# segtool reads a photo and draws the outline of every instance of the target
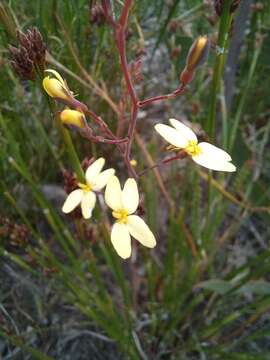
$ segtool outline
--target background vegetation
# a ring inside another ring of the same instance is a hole
[[[127,46],[128,59],[131,64],[141,59],[143,80],[136,85],[140,98],[169,93],[177,88],[189,47],[197,36],[207,33],[213,45],[207,63],[196,72],[196,76],[183,96],[151,105],[140,112],[137,131],[132,151],[139,172],[165,157],[164,145],[153,130],[154,123],[167,121],[170,116],[191,122],[203,138],[207,132],[215,144],[230,152],[238,170],[232,175],[210,174],[188,161],[178,161],[145,173],[139,183],[142,195],[141,211],[157,238],[157,248],[151,252],[134,244],[132,259],[125,262],[118,258],[110,244],[108,228],[111,220],[101,204],[92,221],[82,220],[79,215],[63,216],[60,209],[65,197],[63,169],[72,170],[58,126],[51,113],[39,79],[34,82],[21,81],[11,67],[8,45],[17,45],[16,28],[24,31],[37,25],[47,45],[47,67],[58,70],[85,103],[103,117],[114,132],[125,133],[126,125],[120,128],[116,118],[126,96],[125,87],[111,28],[97,12],[95,1],[79,0],[0,1],[0,87],[0,170],[1,211],[0,226],[0,357],[10,359],[269,359],[270,258],[269,245],[269,159],[269,88],[270,14],[268,1],[242,1],[233,18],[226,44],[226,27],[222,28],[222,19],[216,15],[212,1],[188,0],[161,1],[143,0],[134,1],[129,23]],[[128,174],[117,151],[110,145],[91,144],[74,132],[70,132],[80,160],[103,155],[108,164],[116,169],[124,181]],[[112,1],[118,17],[123,2]],[[224,40],[228,49],[220,54],[219,43]]]

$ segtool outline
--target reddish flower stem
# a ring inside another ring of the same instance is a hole
[[[149,171],[155,168],[160,167],[169,163],[172,161],[185,158],[186,156],[187,158],[187,153],[183,150],[181,150],[178,154],[172,157],[167,158],[157,163],[152,166],[145,169],[138,175],[141,176],[142,176]]]
[[[143,100],[138,102],[138,107],[143,107],[148,105],[154,102],[156,102],[158,101],[172,99],[182,94],[185,90],[185,89],[184,85],[182,85],[172,93],[164,95],[156,96]]]
[[[130,163],[130,155],[136,127],[138,111],[140,107],[143,107],[157,101],[171,99],[176,97],[184,92],[184,85],[182,85],[172,93],[153,97],[140,101],[139,100],[136,93],[128,65],[126,54],[126,30],[129,13],[134,0],[125,0],[118,22],[113,19],[111,12],[110,2],[107,0],[102,0],[102,4],[105,16],[107,20],[111,25],[113,27],[116,45],[119,53],[120,62],[128,93],[131,100],[131,110],[130,119],[127,136],[127,141],[125,145],[124,159],[130,175],[136,179],[139,177]],[[96,122],[103,127],[105,125],[100,123],[100,118],[92,115],[92,116]]]
[[[128,92],[130,96],[132,105],[131,110],[130,120],[127,137],[128,139],[126,146],[124,157],[126,165],[131,176],[137,179],[138,177],[134,169],[130,163],[130,154],[131,150],[132,142],[134,138],[134,132],[136,127],[138,110],[138,99],[132,81],[131,76],[128,65],[126,55],[126,29],[129,12],[132,5],[132,0],[126,0],[124,4],[120,18],[118,22],[114,27],[115,39],[117,47],[119,52],[120,62],[125,80]]]

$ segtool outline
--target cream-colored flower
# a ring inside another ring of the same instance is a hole
[[[90,165],[86,171],[85,176],[86,180],[86,184],[78,183],[79,188],[71,192],[68,196],[61,210],[65,213],[69,213],[72,211],[80,204],[83,217],[86,219],[90,218],[96,202],[96,196],[95,191],[99,191],[104,188],[109,180],[114,174],[115,170],[111,168],[101,172],[105,162],[104,158],[98,158],[94,163]]]
[[[147,247],[152,248],[156,245],[155,237],[144,221],[138,215],[132,215],[137,209],[139,202],[139,196],[137,184],[134,179],[130,178],[126,181],[123,190],[121,190],[120,182],[116,176],[112,176],[108,182],[105,192],[105,200],[108,206],[113,210],[112,214],[116,221],[112,227],[111,238],[112,243],[118,255],[124,259],[131,257],[131,235],[142,244]]]
[[[175,119],[170,119],[169,121],[173,127],[168,126],[163,124],[159,124],[155,125],[155,129],[160,135],[177,149],[183,149],[186,153],[192,157],[193,161],[200,165],[212,170],[221,171],[232,172],[236,171],[236,167],[231,163],[231,157],[228,153],[221,149],[209,143],[205,142],[198,143],[197,137],[195,133],[188,127],[179,121]]]
[[[53,75],[55,77],[48,76],[43,79],[43,87],[48,94],[50,96],[54,98],[59,98],[65,100],[69,100],[72,98],[72,94],[68,87],[67,83],[66,82],[57,71],[50,69],[45,70],[45,71]]]

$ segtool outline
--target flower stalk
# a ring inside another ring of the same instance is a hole
[[[216,48],[216,57],[213,77],[210,94],[210,102],[207,122],[206,129],[209,135],[211,140],[214,140],[216,131],[216,111],[218,96],[220,89],[220,85],[226,56],[226,52],[228,44],[228,36],[231,25],[232,19],[232,15],[230,11],[232,2],[232,0],[224,0],[223,3],[218,35],[218,40]]]

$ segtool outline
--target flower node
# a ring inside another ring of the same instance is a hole
[[[121,209],[117,211],[113,211],[112,213],[113,217],[117,219],[117,223],[118,222],[122,224],[126,224],[127,223],[128,215],[128,211],[124,209]]]
[[[201,154],[202,152],[201,148],[200,148],[195,140],[190,140],[188,143],[187,147],[184,149],[189,155],[194,156]]]

